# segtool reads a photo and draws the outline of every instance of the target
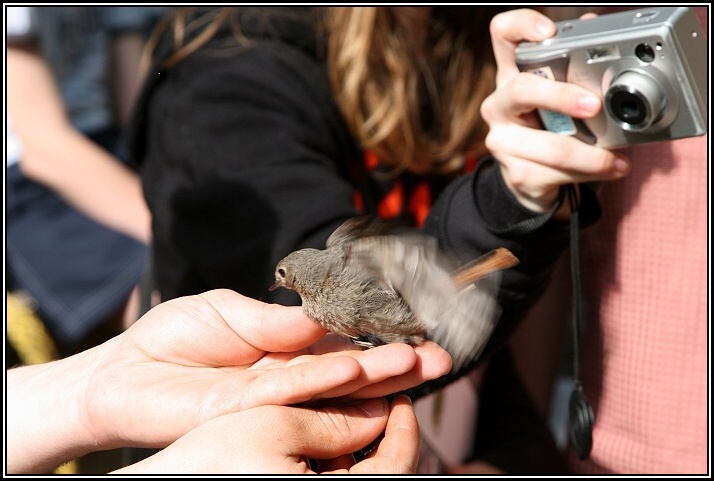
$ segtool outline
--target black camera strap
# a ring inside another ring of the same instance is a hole
[[[579,252],[579,221],[578,214],[579,204],[575,185],[569,185],[565,187],[570,210],[570,245],[571,277],[573,296],[573,374],[574,388],[569,401],[569,428],[571,441],[579,457],[584,460],[588,458],[592,447],[592,427],[594,423],[594,413],[585,396],[579,378],[579,360],[580,332],[583,316],[583,304]]]

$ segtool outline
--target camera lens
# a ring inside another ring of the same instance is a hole
[[[659,83],[653,78],[646,74],[632,71],[627,71],[618,76],[611,84],[605,98],[605,105],[610,115],[621,122],[626,130],[639,130],[647,128],[660,118],[666,106],[666,97]]]
[[[614,117],[621,121],[631,125],[637,125],[641,124],[645,121],[647,113],[647,106],[636,92],[632,92],[625,90],[618,90],[611,94],[609,101],[612,113]]]

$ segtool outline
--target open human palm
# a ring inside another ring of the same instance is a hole
[[[95,401],[85,404],[85,419],[95,434],[96,440],[108,447],[128,445],[150,447],[163,447],[205,421],[226,413],[241,411],[263,405],[291,405],[328,398],[357,399],[387,395],[419,384],[447,373],[451,365],[448,354],[435,344],[428,342],[416,348],[403,344],[391,344],[363,351],[336,336],[330,335],[303,314],[301,308],[266,304],[228,290],[215,290],[198,295],[169,301],[155,307],[125,332],[96,349],[102,349],[86,382],[87,398]]]

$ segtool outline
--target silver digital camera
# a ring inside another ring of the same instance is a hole
[[[538,110],[545,128],[554,132],[574,136],[588,143],[608,148],[703,135],[707,130],[708,99],[707,68],[708,64],[707,43],[694,12],[686,7],[652,7],[607,14],[590,19],[557,22],[557,35],[541,42],[523,42],[516,48],[516,62],[520,70],[534,73],[549,79],[577,84],[594,92],[602,99],[603,109],[593,119],[575,119],[557,112]]]

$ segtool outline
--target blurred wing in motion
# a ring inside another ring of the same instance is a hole
[[[417,317],[425,324],[430,338],[452,355],[452,372],[456,372],[459,368],[479,355],[489,338],[500,315],[497,299],[502,269],[514,265],[517,261],[509,251],[500,249],[486,255],[459,269],[455,261],[439,249],[435,238],[414,233],[405,235],[390,235],[358,238],[349,247],[352,261],[359,262],[389,285],[403,297]]]
[[[379,219],[366,215],[348,219],[335,230],[328,238],[326,244],[326,248],[341,246],[345,246],[359,239],[369,237],[386,235],[392,232],[392,228]]]

